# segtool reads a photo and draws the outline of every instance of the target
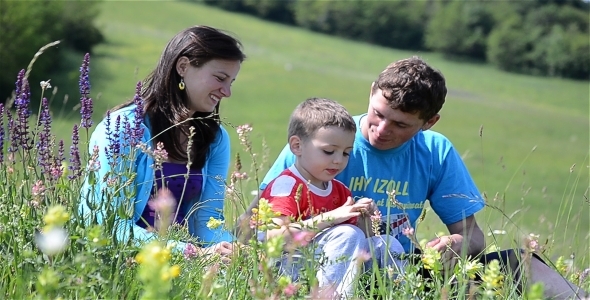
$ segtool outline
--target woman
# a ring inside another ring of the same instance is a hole
[[[110,224],[115,228],[118,240],[148,240],[154,238],[153,228],[158,226],[160,214],[157,202],[159,191],[168,191],[159,196],[173,195],[176,201],[171,218],[172,222],[187,225],[189,233],[197,239],[203,253],[226,255],[232,253],[232,235],[223,229],[210,229],[205,225],[210,218],[223,219],[223,205],[226,175],[229,167],[230,149],[228,132],[221,126],[218,112],[221,99],[231,97],[231,84],[235,80],[245,56],[240,42],[222,31],[206,26],[193,26],[182,31],[172,38],[166,46],[154,71],[145,79],[143,87],[138,84],[137,94],[135,98],[113,109],[96,128],[90,139],[90,149],[94,152],[99,168],[87,178],[82,191],[81,211],[86,220]],[[192,244],[177,242],[177,250],[194,249]],[[158,147],[163,145],[164,154]]]

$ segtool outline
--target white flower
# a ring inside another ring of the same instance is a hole
[[[52,256],[62,252],[66,247],[69,240],[69,236],[65,229],[57,227],[54,227],[48,231],[35,234],[35,241],[39,249],[45,254],[49,256]]]
[[[43,90],[47,89],[51,89],[53,87],[50,84],[49,80],[47,81],[42,81],[41,80],[40,85]]]

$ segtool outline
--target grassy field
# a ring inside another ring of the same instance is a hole
[[[589,106],[589,82],[526,76],[501,72],[487,65],[447,61],[436,53],[399,51],[335,38],[187,2],[113,2],[104,2],[98,23],[106,37],[106,43],[97,47],[91,58],[92,95],[95,100],[95,121],[99,120],[107,109],[133,96],[135,83],[146,76],[155,65],[166,42],[177,32],[191,25],[204,24],[228,30],[240,38],[248,56],[233,87],[233,96],[222,104],[222,116],[229,125],[249,123],[254,127],[254,147],[262,156],[261,177],[286,142],[286,127],[290,112],[298,103],[311,96],[329,97],[343,103],[353,115],[366,112],[370,84],[387,64],[398,59],[419,55],[445,74],[449,90],[441,121],[434,128],[450,138],[462,155],[481,191],[488,197],[489,203],[502,209],[511,221],[494,209],[488,208],[477,216],[485,232],[497,229],[507,230],[508,234],[498,237],[505,246],[532,232],[538,234],[552,246],[551,256],[576,254],[578,261],[587,266],[589,262],[589,204],[588,200]],[[54,86],[77,86],[77,69],[82,57],[74,55],[66,62],[74,64],[72,72],[51,80]],[[69,132],[77,115],[66,109],[54,125],[61,138],[69,140]],[[443,229],[435,215],[430,214],[418,234],[426,238]],[[233,140],[232,153],[242,152],[234,131],[230,128]],[[262,139],[268,144],[268,156],[262,155]],[[58,92],[54,103],[60,103],[64,92]],[[246,189],[252,189],[255,185],[251,183]]]

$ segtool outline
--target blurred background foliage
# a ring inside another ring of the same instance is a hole
[[[68,51],[91,52],[92,47],[104,41],[104,37],[100,30],[94,25],[94,20],[99,15],[98,1],[71,0],[67,1],[52,1],[48,0],[32,1],[22,1],[0,0],[0,59],[2,72],[0,72],[0,98],[3,103],[10,97],[15,87],[16,74],[28,65],[35,53],[43,46],[58,39],[62,42],[56,47],[53,47],[44,52],[35,63],[34,69],[29,78],[30,82],[38,82],[48,79],[43,77],[50,73],[55,73],[64,67],[64,57]]]
[[[264,19],[350,39],[400,49],[441,52],[449,59],[489,63],[502,70],[526,74],[588,80],[590,75],[589,3],[581,0],[478,1],[444,1],[436,0],[416,1],[348,0],[336,1],[314,0],[188,0],[254,16]],[[15,74],[29,62],[33,54],[42,46],[55,40],[62,40],[60,47],[54,47],[40,58],[31,77],[33,83],[44,79],[35,76],[60,69],[61,56],[67,55],[66,49],[90,53],[93,46],[103,41],[104,37],[93,23],[99,12],[96,1],[16,1],[0,0],[0,59],[3,71],[0,75],[0,96],[3,102],[9,97],[14,87]]]

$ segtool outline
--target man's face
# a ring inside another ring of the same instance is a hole
[[[361,125],[361,130],[363,135],[370,143],[374,147],[381,150],[386,150],[398,147],[413,137],[420,129],[427,130],[437,122],[439,118],[438,114],[427,122],[419,118],[419,113],[407,113],[397,109],[393,109],[389,106],[388,101],[382,94],[382,90],[378,89],[371,95],[369,103],[368,113],[364,121]]]

